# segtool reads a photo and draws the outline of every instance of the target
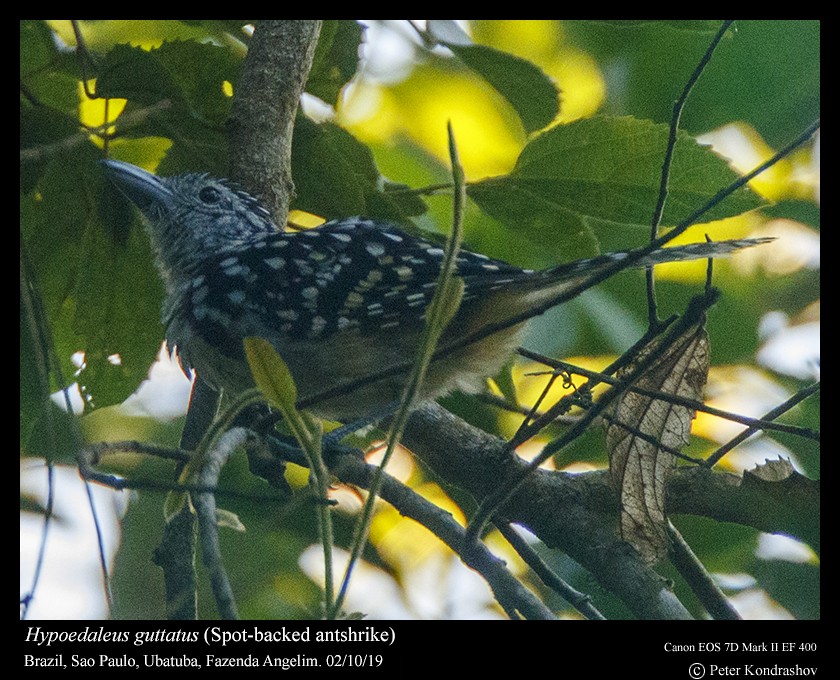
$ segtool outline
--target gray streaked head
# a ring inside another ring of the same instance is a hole
[[[131,164],[114,160],[103,160],[107,176],[142,213],[165,281],[170,284],[187,275],[193,264],[224,250],[247,242],[265,234],[277,231],[269,213],[251,196],[227,180],[214,178],[204,174],[196,173],[159,177]]]

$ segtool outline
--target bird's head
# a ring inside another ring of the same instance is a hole
[[[165,280],[169,280],[191,269],[191,264],[230,248],[238,246],[277,230],[269,214],[256,199],[228,180],[218,179],[202,173],[191,173],[165,177],[159,177],[131,164],[115,160],[103,160],[103,164],[108,177],[142,213]]]

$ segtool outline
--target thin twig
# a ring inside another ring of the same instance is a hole
[[[778,431],[816,441],[820,441],[820,433],[808,428],[776,422],[763,418],[752,418],[713,407],[698,401],[681,396],[638,386],[632,385],[626,389],[638,394],[689,408],[735,422],[740,423],[759,430]],[[615,385],[622,382],[604,373],[577,366],[561,360],[554,359],[520,348],[519,353],[527,358],[543,363],[558,370],[576,374],[608,384]]]
[[[741,620],[740,616],[718,586],[677,529],[669,520],[666,527],[670,541],[670,553],[672,562],[691,588],[711,617],[716,620]]]
[[[463,170],[460,165],[451,123],[448,127],[449,146],[453,177],[455,186],[452,229],[446,245],[433,297],[426,315],[426,323],[419,347],[418,354],[402,396],[400,406],[392,420],[385,453],[374,477],[357,528],[350,557],[336,601],[335,613],[339,611],[346,594],[353,568],[366,542],[382,475],[402,435],[410,414],[413,409],[436,347],[444,328],[457,310],[463,289],[457,290],[457,300],[452,301],[453,289],[451,282],[458,281],[455,277],[457,258],[463,234],[463,213],[466,200]]]
[[[172,492],[183,492],[195,494],[202,493],[212,493],[220,497],[237,500],[244,500],[252,502],[272,502],[285,503],[289,500],[284,496],[273,494],[257,494],[230,489],[222,488],[212,485],[189,483],[167,482],[150,479],[126,478],[86,468],[82,473],[85,480],[105,486],[117,491],[130,490],[141,490],[165,493]]]
[[[668,195],[668,187],[670,176],[670,170],[676,144],[681,115],[691,91],[705,69],[719,43],[734,21],[726,20],[722,25],[710,44],[685,86],[682,93],[674,105],[669,132],[669,136],[662,168],[659,194],[651,223],[650,240],[655,241],[659,229]],[[646,269],[646,281],[648,304],[648,315],[649,325],[654,326],[658,320],[655,290],[654,267],[649,265]]]
[[[158,458],[184,463],[188,462],[191,457],[191,452],[181,449],[175,449],[133,440],[123,440],[119,441],[106,441],[89,444],[82,453],[83,457],[89,465],[95,465],[101,462],[103,456],[112,453],[127,452],[143,454]]]
[[[391,188],[387,189],[387,195],[414,196],[419,196],[434,195],[442,191],[451,190],[455,187],[452,183],[438,183],[416,188],[406,187]],[[468,185],[471,183],[465,183]]]
[[[523,538],[512,525],[506,522],[495,523],[500,532],[516,551],[538,576],[544,584],[556,592],[589,620],[607,620],[592,604],[590,596],[575,589],[552,570]]]
[[[482,544],[466,546],[464,529],[448,512],[427,500],[408,487],[386,473],[381,474],[380,496],[402,515],[411,518],[428,529],[455,552],[465,564],[480,574],[490,586],[496,599],[512,619],[517,612],[527,619],[555,619],[553,613],[505,567],[504,562],[495,556]],[[366,488],[370,488],[373,476],[380,467],[368,464],[354,456],[342,456],[332,470],[342,481]]]
[[[116,137],[124,131],[143,124],[153,115],[170,107],[171,100],[162,100],[150,106],[120,115],[117,120],[93,127],[85,127],[78,133],[52,143],[26,148],[19,151],[20,162],[33,162],[43,160],[72,149],[89,141],[91,135],[99,136],[105,141]],[[117,128],[118,132],[108,133],[109,128]]]
[[[679,338],[686,329],[696,324],[698,318],[715,303],[719,294],[713,289],[705,294],[697,296],[691,300],[685,314],[671,326],[663,337],[656,351],[652,351],[635,365],[631,371],[622,381],[621,386],[610,387],[600,398],[565,435],[547,444],[538,456],[517,472],[494,492],[483,500],[467,531],[468,538],[472,541],[476,541],[491,518],[518,490],[526,478],[532,474],[542,463],[581,435],[591,423],[607,409],[624,391],[624,385],[631,384],[648,369],[669,346]]]
[[[576,405],[577,401],[574,395],[567,395],[561,399],[508,442],[507,449],[512,450],[540,432],[548,424],[559,416],[568,412],[572,406]],[[604,374],[612,374],[628,364],[637,356],[638,350],[645,346],[655,337],[672,323],[676,317],[672,317],[664,321],[660,322],[654,327],[648,327],[644,335],[638,340],[610,365],[604,369]],[[590,392],[601,381],[597,378],[590,378],[585,388]],[[519,347],[520,353],[527,357],[529,351]]]
[[[527,427],[533,420],[543,402],[547,397],[549,392],[553,386],[559,374],[554,374],[549,380],[529,411],[525,414],[526,416],[522,421],[513,436],[511,442],[515,441],[521,436]],[[512,442],[509,446],[513,446]]]
[[[20,250],[20,285],[22,309],[25,317],[25,324],[34,348],[40,383],[41,398],[47,400],[50,382],[49,377],[51,373],[55,374],[60,385],[66,385],[59,362],[55,358],[55,351],[50,341],[51,336],[37,289],[36,277],[21,243]],[[84,484],[97,538],[106,600],[109,611],[112,603],[112,597],[107,560],[104,548],[103,534],[89,484],[85,479]],[[79,433],[77,420],[72,417],[74,411],[67,388],[62,393],[66,412],[71,416],[70,423],[72,441],[77,463],[81,469],[84,463],[81,454],[81,437]],[[42,534],[41,553],[45,550],[48,525],[52,520],[52,503],[50,499],[48,513],[45,518],[45,528]],[[54,438],[55,428],[52,422],[53,410],[48,406],[46,410],[47,428],[50,438]],[[36,563],[36,569],[30,594],[34,597],[35,585],[39,579],[43,563],[42,555]],[[49,449],[54,450],[59,443],[52,441]],[[50,479],[52,479],[51,462],[47,461],[50,468]]]
[[[72,20],[70,21],[76,41],[76,54],[78,58],[81,75],[80,81],[81,81],[85,94],[88,99],[98,99],[98,95],[89,89],[89,82],[90,78],[87,72],[87,65],[94,66],[94,60],[92,55],[88,49],[78,21]]]
[[[101,571],[103,575],[103,585],[108,611],[111,611],[113,603],[113,597],[110,583],[110,579],[108,563],[105,552],[104,537],[98,515],[96,511],[95,502],[91,485],[85,479],[84,484],[85,491],[88,499],[88,505],[91,511],[96,537]]]
[[[206,492],[191,494],[198,522],[203,561],[208,570],[213,591],[221,618],[227,620],[238,619],[237,607],[232,588],[223,563],[219,542],[215,495]],[[234,428],[224,433],[203,459],[203,463],[193,478],[197,484],[212,487],[217,485],[221,469],[236,448],[244,444],[251,434],[243,428]]]
[[[28,611],[38,587],[43,568],[46,550],[47,539],[51,522],[52,522],[55,497],[55,473],[53,461],[46,461],[47,473],[47,499],[44,511],[44,521],[39,542],[39,547],[33,574],[33,578],[27,594],[21,601],[22,606],[20,618],[24,621],[27,617]]]
[[[800,390],[795,394],[783,403],[768,412],[758,420],[763,423],[777,418],[808,397],[820,389],[820,383],[817,382]],[[741,433],[719,448],[704,461],[704,466],[711,468],[718,462],[731,450],[762,428],[757,426],[750,426]]]
[[[19,82],[19,87],[21,95],[33,106],[41,106],[43,105],[34,93],[25,82],[21,76]]]
[[[636,427],[620,421],[608,413],[602,413],[601,416],[604,420],[616,426],[621,428],[630,434],[635,438],[640,439],[652,445],[658,449],[684,461],[696,465],[701,465],[704,461],[700,459],[687,455],[675,448],[667,445],[660,441],[656,436],[642,431]]]
[[[19,249],[20,266],[19,271],[20,301],[22,322],[21,331],[26,332],[36,367],[36,374],[39,381],[38,390],[43,401],[48,398],[50,383],[49,378],[51,360],[54,356],[43,308],[35,279],[35,274],[22,242]],[[53,518],[53,511],[55,496],[55,479],[53,462],[47,458],[47,500],[37,557],[29,590],[22,602],[21,618],[25,620],[31,602],[35,595],[43,569],[48,534]],[[54,429],[52,425],[53,411],[48,408],[46,412],[48,434],[52,440]],[[60,365],[53,361],[57,374],[61,375]],[[55,443],[51,441],[51,450]]]
[[[535,413],[533,409],[525,406],[512,404],[502,397],[486,392],[475,394],[477,400],[489,405],[517,414],[527,416],[531,418],[535,416],[542,416],[541,412]],[[574,424],[580,418],[577,416],[558,416],[551,422],[559,424]]]

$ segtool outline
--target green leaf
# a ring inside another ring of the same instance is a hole
[[[189,41],[172,41],[150,51],[118,44],[106,55],[101,65],[96,87],[97,95],[129,99],[129,103],[123,113],[128,114],[139,108],[153,106],[165,100],[171,103],[169,107],[150,116],[147,121],[123,131],[127,137],[161,136],[162,132],[173,140],[164,167],[167,173],[197,170],[223,175],[227,165],[225,125],[229,115],[232,98],[225,94],[224,82],[237,83],[241,63],[231,51],[221,47]]]
[[[234,82],[238,77],[239,63],[227,49],[208,44],[202,44],[192,41],[164,42],[160,47],[148,51],[126,45],[116,45],[106,56],[101,65],[97,81],[97,95],[107,97],[123,97],[145,105],[155,104],[163,99],[169,99],[175,104],[183,107],[195,118],[205,123],[218,124],[226,121],[231,99],[223,92],[222,85],[224,81]]]
[[[320,454],[321,424],[297,409],[297,389],[292,376],[286,364],[268,340],[257,337],[246,337],[243,342],[246,357],[256,386],[270,404],[280,411],[293,434],[310,459],[310,463],[314,465]]]
[[[75,117],[78,104],[79,64],[75,53],[69,50],[59,50],[52,31],[44,21],[26,20],[20,22],[20,73],[21,91],[28,99],[32,96],[41,106],[48,106],[66,115]]]
[[[772,148],[780,148],[820,116],[820,62],[821,23],[817,20],[738,20],[715,52],[711,62],[694,88],[680,125],[691,134],[701,134],[737,120],[752,125]],[[617,30],[613,24],[602,21],[564,21],[564,34],[570,42],[603,64],[609,64],[607,97],[602,110],[665,122],[670,120],[674,102],[709,44],[710,34],[700,31],[676,30],[662,24],[652,23],[635,29]]]
[[[77,369],[70,360],[74,352],[85,352],[85,365],[76,377],[91,406],[105,406],[120,402],[133,392],[145,377],[160,347],[162,332],[159,315],[162,287],[154,267],[147,237],[138,227],[131,229],[132,217],[125,203],[104,179],[96,161],[100,153],[87,143],[70,154],[63,154],[50,160],[37,185],[38,196],[26,196],[21,204],[21,234],[31,261],[44,311],[64,377],[73,376]]]
[[[21,441],[24,446],[21,451],[27,455],[45,459],[56,463],[75,464],[78,451],[81,443],[79,434],[78,421],[74,415],[57,406],[50,398],[40,403],[40,407],[36,412],[36,417],[28,434],[28,441]]]
[[[297,194],[292,207],[332,219],[352,215],[360,215],[404,222],[409,216],[425,212],[425,204],[415,196],[400,196],[391,194],[395,185],[387,183],[378,171],[371,151],[342,128],[332,123],[316,123],[303,116],[298,116],[295,126],[292,151],[292,166]]]
[[[508,101],[517,113],[526,132],[530,133],[543,128],[553,120],[559,112],[559,92],[552,80],[534,64],[519,57],[482,45],[466,45],[454,43],[443,43],[466,65],[481,76]]]
[[[20,150],[34,155],[22,159],[20,166],[20,193],[27,193],[35,187],[38,179],[46,166],[49,155],[41,147],[55,144],[72,137],[78,133],[78,123],[77,119],[48,106],[31,106],[21,102],[20,111]]]
[[[278,406],[283,411],[296,412],[297,389],[292,376],[286,364],[268,341],[257,337],[249,337],[244,339],[244,349],[253,377],[258,388],[266,398],[270,402]]]
[[[362,41],[363,28],[358,22],[350,20],[328,20],[323,23],[306,87],[307,92],[318,97],[328,104],[335,106],[343,86],[355,75],[358,63],[359,47]]]
[[[512,371],[513,361],[511,359],[494,378],[494,382],[500,391],[505,401],[512,406],[517,406],[519,402],[518,400],[516,383],[514,380]]]
[[[231,511],[220,508],[216,508],[216,522],[219,527],[224,527],[232,529],[238,532],[246,532],[246,527],[237,514]]]
[[[538,238],[564,258],[586,254],[586,246],[594,250],[606,243],[611,248],[638,245],[646,238],[659,190],[661,168],[668,136],[668,127],[629,117],[610,117],[601,116],[551,128],[525,146],[512,173],[469,185],[468,194],[486,212],[524,235]],[[721,189],[737,178],[724,160],[685,134],[680,134],[676,146],[662,226],[674,226],[704,204]],[[742,188],[707,213],[702,220],[709,221],[737,215],[761,206],[764,202],[748,188]]]
[[[165,496],[163,507],[164,520],[168,524],[174,520],[179,513],[186,512],[194,513],[190,500],[189,493],[184,491],[171,491]]]
[[[24,299],[24,293],[22,289],[20,305],[20,399],[19,403],[20,423],[20,445],[23,450],[37,418],[40,406],[49,396],[49,381],[47,351],[40,336],[37,320]]]
[[[38,20],[21,20],[20,25],[20,40],[19,44],[20,74],[22,78],[50,67],[57,53],[56,45],[51,31],[44,21]]]

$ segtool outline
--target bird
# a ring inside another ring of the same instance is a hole
[[[400,401],[409,369],[366,384],[364,378],[411,360],[416,354],[444,256],[441,245],[379,220],[357,217],[338,219],[302,231],[282,231],[259,201],[232,181],[198,172],[161,177],[124,161],[103,159],[106,176],[141,211],[166,293],[161,313],[167,344],[187,371],[193,370],[212,386],[236,393],[255,385],[242,348],[245,337],[261,337],[268,341],[287,364],[302,402],[337,385],[360,381],[359,388],[312,403],[307,409],[320,418],[345,423],[363,419]],[[460,306],[438,341],[441,348],[508,319],[544,312],[547,303],[629,256],[632,251],[616,252],[536,270],[525,269],[462,248],[457,255],[455,274],[464,284]],[[454,391],[474,393],[502,369],[521,343],[525,321],[510,325],[435,359],[428,370],[419,395],[422,400],[434,399]],[[692,244],[656,250],[632,262],[634,267],[724,255],[771,240],[758,238]]]

